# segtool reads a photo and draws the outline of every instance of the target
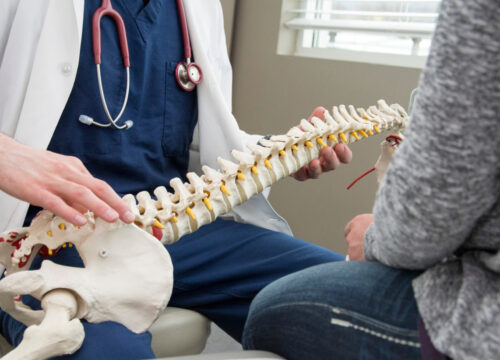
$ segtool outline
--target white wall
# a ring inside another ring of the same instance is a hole
[[[271,134],[283,134],[319,105],[327,107],[344,103],[363,107],[375,104],[381,97],[391,103],[398,102],[406,107],[411,90],[417,86],[420,70],[357,63],[300,58],[276,54],[281,7],[281,0],[237,0],[232,37],[232,62],[234,70],[234,112],[242,129],[252,133]],[[365,171],[373,167],[379,153],[379,144],[384,138],[380,135],[353,145],[354,162],[318,179],[300,183],[290,178],[274,185],[270,198],[273,205],[289,222],[296,236],[341,252],[346,252],[343,236],[344,225],[356,214],[371,211],[376,189],[375,175],[364,179],[351,190],[345,190],[349,183]]]

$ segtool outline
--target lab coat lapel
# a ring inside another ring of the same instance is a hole
[[[201,163],[217,168],[216,157],[220,155],[228,155],[231,149],[243,150],[243,145],[240,141],[239,128],[231,112],[231,105],[230,90],[232,80],[229,59],[213,58],[218,54],[222,53],[216,47],[221,46],[220,37],[225,35],[219,33],[224,29],[217,29],[218,24],[213,19],[218,17],[204,15],[217,10],[218,1],[208,0],[184,0],[187,21],[188,23],[192,49],[195,60],[200,66],[203,72],[203,82],[197,86],[199,114],[198,121],[200,140]],[[220,87],[228,87],[230,91],[225,91]]]

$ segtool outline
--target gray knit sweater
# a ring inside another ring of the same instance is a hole
[[[420,314],[433,343],[438,350],[454,359],[500,359],[500,0],[444,0],[428,63],[422,77],[410,125],[404,142],[396,154],[377,195],[374,211],[375,220],[365,235],[365,257],[394,267],[426,270],[423,274],[414,280],[413,286]]]

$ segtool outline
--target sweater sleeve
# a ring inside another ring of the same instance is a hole
[[[500,115],[500,8],[495,0],[478,0],[472,1],[444,0],[427,66],[422,76],[411,122],[406,134],[406,139],[396,153],[378,192],[374,208],[374,221],[365,234],[364,252],[367,260],[377,260],[390,266],[414,269],[424,269],[451,255],[463,246],[464,242],[474,232],[475,226],[500,198]]]

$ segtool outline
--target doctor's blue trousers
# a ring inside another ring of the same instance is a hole
[[[251,301],[261,289],[273,281],[288,274],[319,264],[343,260],[343,256],[291,236],[250,225],[227,220],[218,219],[214,223],[204,226],[194,233],[184,237],[178,242],[166,247],[170,254],[174,265],[174,285],[173,294],[169,305],[194,310],[201,313],[216,323],[236,340],[240,341]],[[86,335],[83,346],[73,355],[60,359],[142,359],[155,358],[150,345],[151,333],[135,334],[120,324],[112,322],[93,324],[83,321]],[[19,345],[26,327],[1,311],[0,322],[2,334],[14,345]],[[72,266],[84,266],[74,248],[64,248],[49,260],[57,263]],[[23,302],[33,307],[39,306],[34,298],[23,297]],[[40,266],[42,259],[38,258],[31,268],[36,268]]]

